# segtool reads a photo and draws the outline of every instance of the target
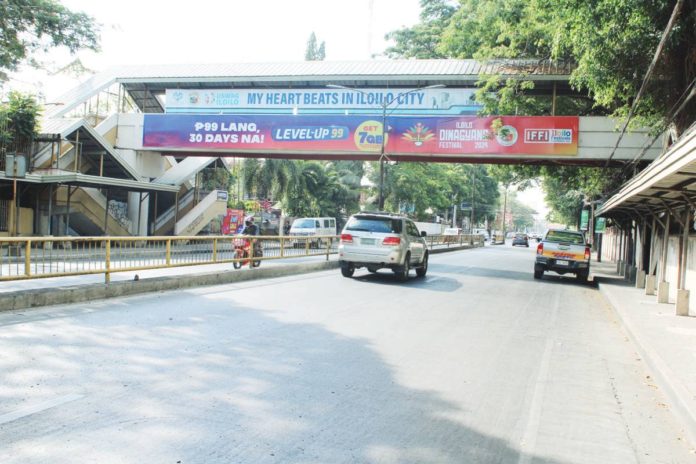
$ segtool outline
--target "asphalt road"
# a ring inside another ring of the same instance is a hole
[[[360,269],[352,280],[341,277],[339,270],[286,278],[0,314],[0,462],[4,464],[51,463],[434,463],[694,463],[693,447],[680,435],[680,426],[602,296],[590,285],[579,285],[570,277],[547,276],[539,282],[532,278],[533,248],[488,247],[432,256],[427,277],[400,284],[389,271],[372,275]]]

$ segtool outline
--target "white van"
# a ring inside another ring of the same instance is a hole
[[[290,236],[300,237],[323,236],[333,236],[337,235],[336,224],[335,218],[323,217],[318,217],[314,218],[298,218],[293,221],[289,233]],[[310,246],[321,247],[323,244],[321,239],[310,241]],[[301,246],[305,244],[305,240],[298,240],[293,242],[293,246]]]

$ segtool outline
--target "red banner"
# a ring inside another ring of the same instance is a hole
[[[144,118],[143,147],[183,150],[279,154],[304,153],[308,154],[379,155],[383,149],[387,155],[497,155],[564,156],[577,154],[579,117],[525,116],[495,116],[482,118],[471,116],[439,117],[354,115],[346,116],[228,115],[148,115]],[[387,133],[383,139],[383,118],[386,123]]]
[[[472,117],[397,118],[388,121],[391,126],[386,152],[405,155],[418,153],[427,154],[467,155],[488,154],[564,155],[577,155],[579,117],[531,117],[495,116],[486,118]]]

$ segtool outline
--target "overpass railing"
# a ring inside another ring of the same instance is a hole
[[[249,242],[238,236],[195,236],[185,237],[163,236],[141,237],[34,237],[28,238],[0,237],[0,281],[6,281],[93,274],[104,274],[106,283],[110,282],[111,273],[227,263],[251,267],[253,262],[294,259],[319,256],[329,257],[338,253],[339,236],[329,236],[308,237],[286,236],[264,236],[248,237]],[[456,236],[433,235],[425,237],[430,249],[484,245],[482,236],[461,235]],[[262,250],[262,256],[248,258],[239,252],[245,247],[250,250],[256,248]]]

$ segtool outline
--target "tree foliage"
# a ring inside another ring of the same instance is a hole
[[[356,212],[359,208],[361,169],[353,162],[331,162],[260,159],[251,158],[245,160],[241,171],[247,193],[257,198],[271,198],[282,203],[287,214],[291,216],[323,216],[340,217]]]
[[[323,61],[325,58],[325,43],[323,40],[319,46],[316,36],[314,32],[312,32],[308,40],[305,55],[305,61]]]
[[[466,203],[474,206],[475,222],[483,222],[487,217],[490,221],[495,215],[498,198],[497,182],[488,175],[486,166],[458,164],[408,162],[391,165],[387,165],[384,185],[386,209],[409,214],[419,220],[430,220],[435,215],[450,217],[454,206]],[[374,197],[376,198],[379,182],[379,169],[375,166],[370,172],[369,177],[375,186]]]
[[[454,58],[486,60],[505,59],[523,59],[530,63],[548,61],[574,64],[570,81],[581,97],[557,97],[555,115],[611,114],[624,117],[633,103],[677,0],[460,0],[456,6],[440,17],[424,14],[451,3],[440,0],[422,0],[423,13],[420,24],[387,35],[397,43],[388,50],[391,57]],[[635,125],[652,126],[657,131],[664,130],[685,92],[696,80],[696,2],[685,1],[646,91],[636,110]],[[491,167],[491,173],[504,185],[516,185],[533,178],[541,178],[547,202],[552,209],[552,220],[574,224],[583,201],[606,195],[626,180],[628,173],[617,169],[548,166],[536,167]],[[477,100],[483,104],[485,114],[545,115],[551,113],[551,97],[534,94],[534,83],[522,75],[515,79],[504,79],[499,76],[480,76]],[[679,133],[696,119],[696,99],[693,99],[672,123]]]
[[[37,123],[40,113],[40,109],[34,97],[16,92],[10,92],[8,96],[8,101],[4,103],[0,104],[0,151],[22,150],[27,148],[36,134],[37,128]]]
[[[410,28],[404,28],[386,34],[386,40],[392,40],[396,43],[385,51],[386,56],[390,58],[417,58],[421,59],[436,58],[447,58],[446,53],[439,51],[442,31],[448,26],[450,19],[457,9],[446,0],[421,0],[421,6],[420,23]]]
[[[508,58],[571,62],[576,64],[571,76],[571,84],[590,95],[595,108],[605,108],[616,115],[625,115],[633,102],[677,0],[659,0],[647,2],[642,0],[461,0],[459,7],[443,30],[437,53],[450,57],[486,60]],[[660,128],[670,114],[683,92],[696,76],[696,4],[687,0],[670,36],[644,99],[637,109],[637,124],[650,124]],[[510,80],[492,82],[487,91],[496,86],[502,90],[499,94],[503,103],[511,101],[511,96],[524,96],[521,86],[533,84]],[[681,118],[677,119],[677,127],[681,129],[696,117],[696,105],[692,104]],[[522,109],[533,102],[528,99],[517,103]],[[533,107],[525,114],[540,114],[539,109]],[[511,115],[509,105],[499,108]]]
[[[53,0],[2,0],[0,4],[0,82],[7,80],[7,72],[16,71],[19,65],[26,62],[35,66],[39,65],[31,55],[38,51],[46,51],[55,47],[65,47],[72,53],[84,48],[97,51],[99,47],[99,27],[91,17],[83,13],[73,12]]]

